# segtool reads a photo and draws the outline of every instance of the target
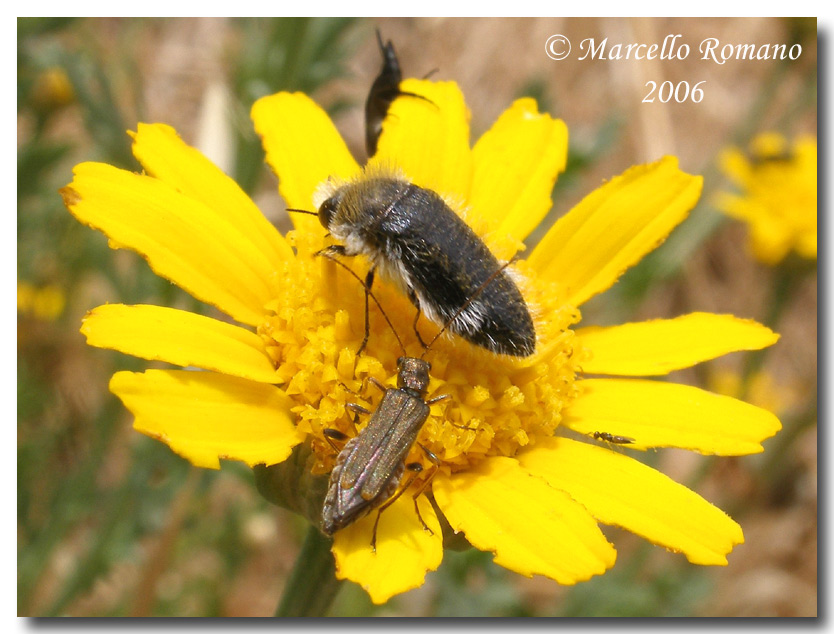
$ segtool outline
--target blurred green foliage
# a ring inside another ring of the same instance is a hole
[[[97,160],[134,170],[140,168],[131,155],[128,131],[141,119],[141,78],[136,60],[125,50],[106,56],[94,34],[102,21],[64,18],[19,18],[18,23],[18,281],[37,288],[55,284],[69,300],[64,314],[46,323],[30,315],[18,315],[18,615],[85,614],[72,606],[103,582],[119,587],[118,568],[142,558],[138,549],[143,541],[164,531],[177,504],[184,504],[188,527],[166,558],[171,567],[184,566],[197,552],[220,553],[221,571],[194,585],[187,583],[166,598],[158,597],[152,584],[150,598],[124,594],[99,617],[135,614],[221,616],[224,612],[229,583],[246,563],[241,524],[270,507],[254,490],[252,472],[237,465],[224,465],[222,475],[195,470],[161,444],[134,433],[125,436],[130,419],[116,398],[105,391],[109,375],[120,369],[140,370],[144,364],[130,357],[86,348],[78,331],[82,314],[96,303],[79,306],[71,300],[92,294],[104,301],[187,305],[192,311],[206,308],[152,272],[138,256],[129,255],[127,264],[114,266],[115,255],[104,237],[72,219],[57,192],[71,180],[71,165],[84,160]],[[244,186],[251,192],[265,173],[262,152],[247,115],[254,99],[281,89],[310,91],[345,73],[344,61],[356,44],[355,19],[336,19],[241,19],[234,23],[243,43],[234,74],[236,126],[241,138],[236,165]],[[210,490],[229,478],[247,483],[247,494],[221,516],[204,506]],[[188,500],[176,500],[190,473],[200,472],[200,488]],[[116,25],[130,31],[155,28],[161,20],[142,19]],[[62,556],[72,559],[72,570],[56,570]],[[116,78],[133,77],[129,91]],[[93,398],[84,397],[86,389],[99,393]]]
[[[265,168],[264,155],[260,139],[255,133],[249,115],[252,104],[261,97],[283,90],[314,94],[317,88],[346,75],[345,62],[358,43],[359,32],[353,29],[354,18],[315,19],[305,18],[266,20],[249,18],[241,21],[240,26],[245,46],[237,60],[233,80],[234,92],[237,97],[235,124],[238,140],[235,179],[245,192],[252,193]],[[331,115],[350,104],[341,100],[328,109]]]

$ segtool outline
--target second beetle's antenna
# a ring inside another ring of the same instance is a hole
[[[443,326],[440,330],[425,347],[425,350],[421,358],[426,354],[435,341],[439,338],[458,317],[490,283],[496,279],[510,264],[516,260],[518,256],[516,255],[491,274],[461,306],[457,310],[453,315]]]

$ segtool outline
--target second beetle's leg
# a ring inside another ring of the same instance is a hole
[[[423,470],[423,466],[418,462],[407,464],[406,468],[412,472],[412,476],[408,480],[388,501],[379,508],[373,529],[371,544],[372,550],[376,552],[376,541],[377,529],[381,513],[396,501],[411,485]],[[433,536],[434,532],[423,519],[418,507],[417,500],[420,495],[424,493],[439,468],[440,460],[436,455],[420,443],[418,443],[429,459],[432,463],[431,472],[426,478],[413,495],[414,507],[418,518],[424,530],[428,531]]]
[[[349,403],[351,402],[345,404],[345,408],[353,412],[354,414],[353,418],[350,419],[353,432],[355,438],[359,433],[356,426],[358,422],[359,418],[359,414],[370,415],[372,412],[366,408],[356,403]]]
[[[408,480],[405,485],[401,486],[393,496],[380,507],[379,507],[372,534],[371,547],[373,552],[376,552],[376,539],[379,520],[382,512],[394,503],[408,488],[414,480],[416,474]]]
[[[421,515],[417,504],[417,500],[420,495],[424,493],[439,469],[440,459],[432,452],[422,444],[418,443],[429,459],[432,462],[431,473],[427,475],[423,482],[413,496],[415,510],[423,528],[433,535],[434,531],[426,524]],[[422,465],[419,470],[422,471]],[[438,399],[443,398],[438,396]]]
[[[417,326],[421,313],[420,302],[413,288],[408,288],[408,296],[410,300],[416,308],[416,312],[413,324],[413,328],[418,340],[424,349],[428,349],[428,345],[424,341],[418,330]]]
[[[334,441],[343,442],[347,439],[347,435],[336,429],[332,428],[325,428],[322,432],[324,438],[337,455],[341,450],[335,443]]]
[[[412,475],[405,484],[398,488],[395,494],[384,503],[378,510],[372,533],[371,548],[374,553],[376,550],[376,539],[379,520],[382,512],[392,505],[396,500],[400,498],[403,494],[411,485],[422,470],[422,465],[419,463],[411,463],[405,467],[412,471]],[[415,509],[417,509],[417,516],[425,530],[433,534],[433,532],[427,525],[422,518],[419,511],[416,506],[416,496],[415,498]],[[424,491],[425,486],[421,486],[420,492]],[[428,453],[437,460],[431,452]]]
[[[364,336],[361,344],[356,354],[358,357],[362,353],[368,342],[370,334],[369,313],[369,303],[371,292],[371,288],[374,281],[375,273],[375,267],[372,267],[368,272],[364,284],[365,295],[364,314],[365,318],[364,331]]]
[[[349,417],[350,424],[354,439],[359,433],[356,426],[359,419],[359,414],[367,415],[372,413],[368,409],[356,403],[349,402],[345,404],[345,409],[354,413],[353,417]],[[334,441],[343,442],[348,439],[348,435],[335,428],[325,428],[322,433],[324,438],[337,454],[342,450],[337,447]]]

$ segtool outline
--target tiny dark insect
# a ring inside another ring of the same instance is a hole
[[[387,388],[379,382],[372,380],[384,393],[382,400],[373,413],[355,404],[347,404],[353,411],[372,415],[367,425],[358,435],[348,441],[340,452],[331,474],[322,512],[322,531],[328,536],[349,525],[375,508],[379,507],[372,534],[371,547],[375,551],[377,527],[381,513],[407,490],[422,470],[420,463],[405,464],[405,460],[430,413],[430,405],[450,397],[444,394],[426,401],[431,365],[421,358],[403,356],[398,359],[397,388]],[[459,310],[464,310],[509,264],[505,264],[493,272]],[[417,500],[431,480],[432,472],[413,495],[416,514],[425,530],[432,532],[420,515]],[[407,466],[414,474],[401,488],[400,481]],[[426,448],[420,445],[437,470],[439,459]],[[341,433],[334,430],[324,430],[328,439],[345,437]],[[424,356],[441,333],[442,329],[425,349]]]
[[[755,167],[777,164],[788,163],[796,159],[796,156],[790,149],[786,149],[779,152],[764,154],[754,154],[750,155],[750,163]]]
[[[327,254],[347,256],[364,255],[373,263],[365,281],[366,292],[370,292],[376,271],[402,289],[416,307],[415,328],[421,312],[438,325],[448,324],[448,330],[475,344],[495,353],[523,357],[533,355],[536,347],[536,332],[527,304],[513,279],[474,231],[450,208],[439,194],[413,184],[401,176],[373,167],[353,181],[336,188],[319,206],[318,217],[323,226],[341,243],[324,249]],[[500,268],[500,275],[492,276]]]
[[[602,440],[614,444],[630,444],[635,442],[635,439],[628,437],[616,435],[613,435],[607,432],[603,432],[595,431],[593,434],[593,438],[597,440]]]
[[[417,98],[432,103],[425,97],[418,94],[400,90],[399,86],[402,80],[402,74],[397,56],[391,40],[384,44],[379,29],[376,34],[383,60],[383,64],[379,74],[374,81],[371,87],[365,104],[366,150],[369,158],[376,153],[378,140],[382,130],[382,125],[390,107],[396,98],[406,96]]]

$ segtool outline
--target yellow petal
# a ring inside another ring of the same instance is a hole
[[[293,252],[284,239],[234,180],[227,175],[197,150],[185,144],[172,127],[161,124],[144,124],[140,123],[134,136],[133,152],[147,173],[169,184],[178,191],[205,204],[208,209],[239,229],[263,253],[276,269],[286,260],[293,257]]]
[[[591,374],[613,374],[635,376],[652,376],[661,375],[733,352],[743,350],[757,350],[774,344],[780,336],[754,321],[727,315],[693,313],[673,319],[631,323],[610,327],[590,327],[577,330],[576,334],[582,346],[591,351],[591,358],[582,362],[582,371]]]
[[[817,234],[815,230],[814,232],[808,232],[802,235],[798,238],[798,242],[796,246],[797,252],[803,257],[810,259],[817,259]]]
[[[726,554],[744,541],[741,527],[723,512],[695,493],[659,472],[629,457],[604,448],[562,438],[548,438],[518,456],[520,464],[531,472],[543,478],[553,487],[565,491],[603,523],[622,527],[672,551],[683,553],[691,563],[704,565],[727,565]]]
[[[400,168],[410,180],[419,186],[433,190],[449,198],[456,209],[468,198],[472,175],[472,159],[469,144],[469,113],[460,90],[455,82],[433,82],[410,79],[401,83],[401,90],[425,96],[428,101],[414,97],[402,97],[394,101],[384,122],[376,155],[369,161],[369,165],[392,166]]]
[[[690,386],[649,380],[623,379],[588,379],[580,382],[581,393],[563,412],[562,424],[580,433],[592,434],[596,431],[633,438],[635,442],[628,446],[635,448],[658,447],[674,447],[693,450],[705,454],[730,455],[745,455],[763,451],[761,442],[775,434],[781,427],[779,420],[770,412],[733,398],[716,394]]]
[[[755,258],[765,264],[774,266],[786,257],[792,248],[792,236],[786,229],[783,223],[771,217],[757,205],[753,202],[742,201],[741,206],[749,208],[747,214],[750,218],[750,229],[749,246]]]
[[[134,429],[161,441],[196,466],[219,469],[219,459],[240,460],[251,466],[258,464],[272,465],[284,461],[303,439],[296,430],[290,410],[292,403],[281,390],[274,386],[207,372],[149,370],[144,373],[118,372],[111,378],[110,389],[135,416]]]
[[[519,466],[516,460],[504,457],[493,457],[485,460],[473,469],[450,475],[438,474],[433,481],[434,498],[454,530],[464,532],[468,541],[481,550],[495,552],[495,563],[526,576],[541,574],[564,584],[573,584],[604,572],[614,564],[616,553],[586,509],[562,492],[551,487]]]
[[[427,572],[437,569],[441,562],[443,550],[441,528],[437,517],[428,499],[422,494],[417,501],[421,517],[433,532],[425,531],[414,509],[413,498],[406,493],[381,514],[377,531],[376,552],[371,550],[371,542],[377,511],[373,511],[367,516],[339,531],[334,535],[333,552],[337,563],[337,578],[351,580],[361,585],[368,592],[374,604],[382,604],[393,596],[422,585]]]
[[[61,191],[66,206],[79,221],[106,233],[113,248],[129,248],[144,256],[155,273],[175,283],[196,298],[211,304],[240,322],[252,325],[261,323],[265,314],[263,306],[274,297],[275,267],[269,260],[233,222],[215,214],[203,203],[178,192],[169,185],[149,176],[136,174],[104,164],[82,163],[74,168],[74,181]]]
[[[478,141],[473,149],[474,175],[469,204],[477,215],[488,219],[498,227],[497,232],[523,240],[539,224],[552,206],[551,193],[558,174],[565,169],[568,145],[568,129],[561,120],[554,120],[547,113],[539,114],[535,99],[525,98],[516,101]]]
[[[231,324],[177,309],[145,305],[128,306],[119,304],[98,306],[85,316],[81,330],[90,345],[111,349],[149,360],[163,361],[185,367],[192,366],[262,382],[277,382],[276,372],[266,352],[262,339],[255,333]]]
[[[257,133],[261,136],[268,163],[278,178],[279,191],[289,207],[306,210],[317,211],[313,206],[313,195],[320,184],[332,177],[344,181],[358,174],[359,168],[342,138],[325,111],[303,93],[290,93],[282,92],[259,99],[252,107],[251,114]],[[306,231],[315,231],[323,234],[324,230],[315,216],[290,213],[296,228]]]
[[[729,148],[720,152],[718,156],[718,162],[725,174],[739,187],[747,187],[751,181],[753,176],[753,171],[749,161],[743,152],[736,148]]]
[[[591,193],[551,228],[529,257],[529,261],[542,275],[560,284],[566,295],[566,303],[577,306],[609,288],[623,272],[660,244],[685,217],[699,199],[703,178],[689,175],[679,170],[676,157],[666,157],[652,164],[633,167]]]

